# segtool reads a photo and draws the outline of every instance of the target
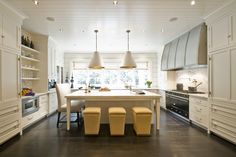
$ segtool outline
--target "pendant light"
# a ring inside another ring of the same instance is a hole
[[[129,69],[136,68],[136,64],[132,56],[131,51],[129,51],[129,36],[130,30],[125,31],[127,32],[127,40],[128,38],[127,43],[127,48],[128,50],[125,54],[122,64],[120,68],[124,68]]]
[[[98,30],[94,30],[94,31],[96,35],[96,50],[93,54],[93,56],[89,64],[89,68],[94,69],[100,69],[104,68],[103,63],[103,62],[98,51],[97,50],[97,36]]]

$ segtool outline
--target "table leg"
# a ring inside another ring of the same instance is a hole
[[[71,100],[67,98],[67,129],[69,132],[70,128],[70,112],[71,104]]]
[[[159,130],[160,128],[160,99],[156,99],[155,101],[156,111],[156,129]]]

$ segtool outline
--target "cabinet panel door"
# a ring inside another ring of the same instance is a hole
[[[162,55],[161,68],[161,70],[167,70],[168,57],[170,48],[171,47],[171,43],[167,43],[169,44],[166,44]]]
[[[171,42],[171,45],[168,57],[168,69],[170,70],[175,68],[175,60],[176,52],[179,38],[178,40],[178,38],[176,39],[175,40]]]
[[[189,36],[187,44],[186,52],[185,65],[194,65],[198,64],[198,53],[200,38],[200,34],[202,26],[203,25],[200,25],[191,30]]]
[[[230,96],[230,70],[227,69],[230,69],[230,58],[228,50],[227,49],[218,52],[212,55],[211,56],[211,79],[211,86],[212,98],[216,100],[229,100]]]
[[[230,64],[231,72],[231,100],[236,102],[236,48],[230,50],[231,52],[231,57],[230,55],[231,63],[230,61],[231,65]]]
[[[229,39],[230,44],[233,44],[231,45],[236,44],[236,13],[235,13],[231,15],[230,18],[230,29],[229,27],[230,31],[229,35],[230,33],[230,39],[229,37],[230,41]]]
[[[18,52],[15,53],[19,53],[20,47],[20,42],[19,44],[20,39],[19,34],[20,28],[16,23],[15,21],[11,19],[4,16],[3,17],[3,36],[4,36],[3,40],[3,44],[4,46],[10,48],[10,49],[14,49]]]
[[[18,100],[19,98],[18,91],[19,93],[19,79],[18,74],[19,76],[18,69],[18,57],[16,54],[8,53],[4,51],[2,53],[1,61],[1,65],[2,77],[1,75],[2,83],[2,91],[4,91],[2,94],[2,98],[4,102],[10,102],[8,101]]]
[[[225,17],[218,19],[213,23],[211,25],[211,37],[210,35],[211,41],[211,50],[215,50],[217,49],[226,47],[228,44],[228,33],[229,35],[228,26],[229,20],[228,16],[225,16]]]
[[[176,63],[175,67],[177,68],[181,68],[184,67],[185,61],[185,57],[187,42],[189,34],[189,32],[183,35],[179,38],[179,42],[177,47],[176,56]]]

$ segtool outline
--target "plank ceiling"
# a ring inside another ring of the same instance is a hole
[[[117,6],[113,5],[113,0],[39,0],[39,5],[35,6],[32,0],[2,0],[4,1],[17,10],[25,14],[28,18],[24,20],[24,25],[23,27],[31,31],[52,36],[60,45],[62,50],[66,52],[90,52],[95,50],[95,35],[93,30],[98,29],[98,50],[101,52],[121,52],[126,51],[127,44],[126,40],[126,30],[131,29],[130,40],[130,49],[134,52],[157,52],[161,51],[162,45],[173,38],[200,23],[203,22],[203,18],[222,6],[233,0],[196,0],[196,5],[191,7],[190,2],[192,0],[119,0]],[[46,20],[46,17],[51,17],[56,18],[54,22]],[[178,21],[170,22],[169,20],[174,17],[178,17]],[[164,32],[161,31],[163,27]]]

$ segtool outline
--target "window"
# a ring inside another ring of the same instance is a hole
[[[106,63],[105,65],[106,69],[99,70],[87,69],[87,62],[85,63],[77,62],[73,62],[72,67],[72,71],[74,78],[74,84],[75,88],[80,87],[84,87],[86,83],[87,84],[90,84],[94,86],[100,87],[104,87],[105,86],[111,88],[123,88],[128,85],[136,86],[139,87],[143,87],[145,86],[145,82],[150,78],[150,73],[148,67],[148,62],[138,62],[137,65],[138,68],[134,69],[121,69],[116,67],[119,67],[119,63]]]

